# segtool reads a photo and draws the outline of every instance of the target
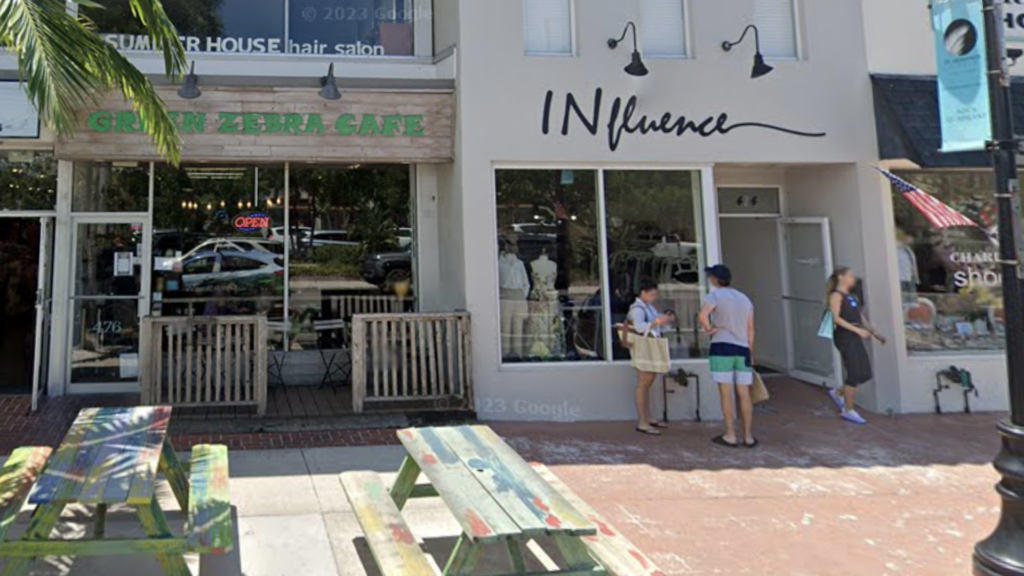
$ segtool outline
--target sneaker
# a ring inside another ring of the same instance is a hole
[[[843,397],[838,393],[836,389],[829,389],[828,393],[831,398],[840,409],[841,410],[845,411],[845,401]]]
[[[845,420],[852,423],[860,425],[866,425],[867,421],[855,410],[851,410],[849,411],[844,411],[841,416]]]

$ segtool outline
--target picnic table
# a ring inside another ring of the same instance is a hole
[[[442,571],[445,576],[472,575],[487,547],[501,547],[509,559],[510,575],[529,576],[525,554],[528,541],[540,537],[551,537],[567,566],[542,574],[564,576],[602,575],[627,576],[655,576],[661,574],[656,565],[543,466],[528,464],[488,426],[460,426],[456,427],[405,429],[397,433],[407,455],[389,492],[376,472],[345,472],[340,478],[381,573],[385,576],[434,576],[434,571],[400,512],[410,498],[440,496],[463,530]],[[422,473],[430,484],[417,484]]]
[[[47,447],[18,448],[0,471],[0,556],[9,559],[3,576],[26,575],[37,557],[54,556],[91,556],[154,553],[168,576],[190,576],[183,554],[187,552],[222,554],[233,547],[233,531],[229,498],[227,450],[225,446],[203,445],[193,447],[190,469],[187,473],[173,450],[167,434],[172,408],[164,406],[131,408],[89,408],[81,411],[56,452]],[[50,540],[66,506],[83,505],[95,510],[91,537],[80,540]],[[134,508],[147,537],[134,539],[106,539],[105,530],[107,510],[117,504]],[[166,478],[177,502],[188,517],[185,534],[177,537],[171,530],[156,493],[160,473]],[[22,539],[7,541],[4,537],[26,501],[37,506]]]

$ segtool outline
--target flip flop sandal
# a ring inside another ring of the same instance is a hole
[[[750,443],[744,443],[744,446],[749,449],[753,449],[759,446],[759,442],[756,438]]]
[[[647,435],[658,436],[663,435],[658,431],[651,428],[646,428],[636,427],[636,431]]]
[[[724,439],[724,435],[713,438],[712,443],[722,446],[730,448],[739,448],[741,444],[737,443],[731,443]]]
[[[660,422],[650,422],[649,425],[654,428],[668,429],[668,424]]]

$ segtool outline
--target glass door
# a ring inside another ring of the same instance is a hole
[[[92,216],[73,220],[73,234],[69,366],[71,386],[104,385],[100,391],[134,391],[139,381],[139,353],[140,319],[146,312],[146,292],[149,270],[145,264],[149,249],[150,236],[147,224],[137,216]]]
[[[42,393],[43,383],[48,382],[50,348],[52,297],[54,217],[41,217],[40,222],[40,231],[36,307],[36,321],[34,341],[34,362],[31,407],[33,411],[37,410],[39,398]]]
[[[831,386],[837,385],[841,380],[840,366],[831,340],[818,336],[818,329],[826,306],[825,293],[826,282],[833,268],[829,223],[827,218],[780,218],[780,240],[782,248],[783,282],[783,299],[785,304],[788,345],[789,374],[794,378],[816,384]]]

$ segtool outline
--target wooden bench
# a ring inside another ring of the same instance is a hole
[[[23,447],[15,450],[7,460],[0,472],[0,542],[3,542],[6,532],[14,522],[27,499],[30,491],[52,451],[51,447]]]
[[[374,472],[359,471],[342,473],[340,480],[362,528],[379,570],[383,576],[435,576],[435,570],[422,550],[378,474]]]
[[[202,554],[223,554],[233,549],[234,541],[234,533],[229,495],[229,468],[227,447],[223,445],[198,445],[193,447],[190,467],[188,511],[188,525],[187,542],[189,550]]]
[[[534,470],[569,501],[574,507],[582,513],[599,528],[597,535],[583,537],[583,542],[588,551],[604,566],[608,573],[614,576],[663,576],[663,572],[645,555],[623,535],[610,524],[544,465],[533,463]]]

